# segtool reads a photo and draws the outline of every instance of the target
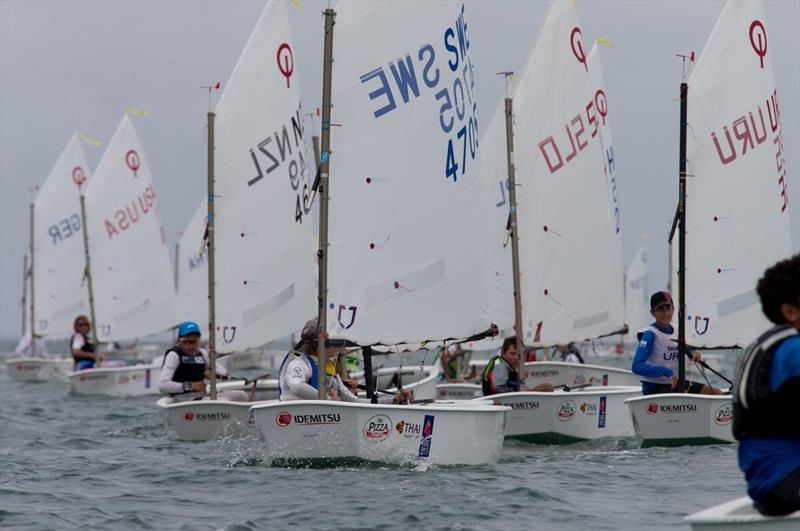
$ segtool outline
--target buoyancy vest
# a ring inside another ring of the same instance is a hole
[[[81,351],[91,353],[95,352],[95,346],[89,339],[88,335],[78,332],[70,336],[69,345],[69,352],[72,353],[72,345],[75,337],[79,335],[83,337],[84,343],[85,344],[81,347]],[[76,362],[81,360],[73,356],[73,358]]]
[[[770,385],[770,375],[775,351],[782,342],[789,338],[800,334],[793,326],[781,325],[773,328],[763,334],[747,348],[737,364],[733,397],[734,413],[733,431],[736,439],[741,440],[747,437],[800,437],[800,414],[797,410],[800,406],[800,376],[795,376],[785,380],[776,391],[772,391]]]
[[[675,376],[679,373],[678,343],[673,340],[675,337],[674,326],[672,334],[667,334],[654,325],[650,325],[641,332],[650,331],[654,334],[655,338],[652,350],[647,358],[646,363],[653,365],[669,367]],[[665,376],[654,378],[641,376],[640,381],[664,384],[672,383],[670,378]]]
[[[172,377],[172,381],[183,383],[184,382],[199,382],[204,380],[205,374],[207,367],[206,361],[202,353],[199,349],[196,354],[188,354],[180,346],[174,346],[166,351],[162,363],[163,366],[167,356],[170,352],[175,352],[178,356],[179,360],[179,364]]]
[[[482,388],[484,396],[486,396],[499,393],[498,385],[503,385],[511,387],[515,391],[519,391],[519,376],[518,371],[499,355],[490,359],[485,368],[482,375]],[[508,378],[507,382],[494,382],[493,373],[494,368],[499,359],[507,365],[508,373]]]

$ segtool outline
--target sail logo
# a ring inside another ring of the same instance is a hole
[[[290,45],[284,42],[279,45],[276,56],[278,67],[278,69],[282,76],[286,78],[286,86],[288,90],[290,87],[290,79],[293,73],[294,66],[293,55]]]
[[[732,404],[726,404],[717,409],[714,416],[715,423],[719,425],[726,425],[730,423],[733,419],[733,408]]]
[[[444,177],[455,181],[466,174],[468,163],[476,158],[478,147],[478,129],[474,66],[469,55],[470,41],[463,3],[455,22],[444,30],[439,46],[444,45],[444,50],[429,42],[421,45],[416,52],[393,55],[398,60],[389,62],[388,67],[380,65],[359,76],[359,80],[366,90],[366,97],[378,107],[372,110],[373,118],[379,119],[406,105],[415,103],[424,93],[433,96],[438,107],[438,123],[446,139],[444,163]]]
[[[356,318],[357,308],[356,306],[351,306],[347,307],[341,303],[338,308],[337,322],[344,330],[348,329],[352,327]],[[342,319],[342,315],[344,310],[349,311],[350,315],[350,319],[348,324],[345,324]]]
[[[188,257],[189,271],[192,271],[198,268],[206,266],[206,258],[205,254],[200,254]]]
[[[753,48],[760,61],[760,68],[764,70],[764,58],[767,52],[767,37],[765,28],[762,22],[758,20],[754,20],[751,24],[749,30],[749,38],[751,45]]]
[[[559,404],[556,413],[557,418],[561,421],[568,421],[574,417],[576,413],[577,409],[575,403],[571,400],[565,400]]]
[[[86,175],[84,169],[80,166],[75,166],[72,171],[72,180],[78,187],[80,189],[82,185],[86,180]]]
[[[68,217],[49,227],[47,232],[51,239],[51,244],[55,245],[71,236],[80,232],[81,226],[81,220],[76,212]]]
[[[156,195],[152,186],[148,185],[140,195],[133,201],[116,211],[112,219],[105,219],[104,224],[107,234],[109,240],[130,228],[151,211],[155,205]]]
[[[582,32],[580,27],[575,26],[570,33],[570,46],[573,54],[579,63],[583,64],[587,74],[588,72],[587,58],[583,47]]]
[[[131,149],[126,153],[125,158],[126,164],[133,173],[134,178],[138,178],[138,171],[140,167],[140,159],[138,154],[136,150]]]
[[[391,433],[392,420],[388,416],[381,414],[379,414],[372,417],[363,425],[362,432],[363,438],[369,442],[379,442],[388,438]]]

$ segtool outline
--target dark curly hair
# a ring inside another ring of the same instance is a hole
[[[763,276],[758,282],[756,289],[761,301],[763,312],[769,320],[776,324],[784,324],[785,320],[781,311],[781,305],[785,303],[796,305],[800,305],[800,254],[799,254],[775,264],[766,270]]]
[[[503,343],[502,346],[501,352],[504,353],[509,349],[511,345],[515,345],[516,343],[516,336],[511,336],[506,338],[505,338]]]

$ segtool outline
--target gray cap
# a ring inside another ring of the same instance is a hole
[[[317,338],[318,330],[318,318],[314,318],[308,321],[307,321],[302,330],[301,335],[301,340],[306,341],[312,341]]]

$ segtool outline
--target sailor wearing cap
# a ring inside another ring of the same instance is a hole
[[[650,298],[651,314],[656,320],[638,334],[639,342],[631,367],[632,372],[640,376],[643,395],[676,392],[679,366],[678,349],[675,329],[671,323],[674,312],[673,300],[669,291],[657,291]],[[687,381],[687,389],[689,393],[704,394],[721,394],[720,390],[708,385]],[[700,352],[687,350],[693,361],[700,361]]]
[[[208,352],[200,347],[201,330],[196,322],[186,321],[179,324],[177,344],[165,352],[159,380],[159,392],[172,396],[175,402],[179,402],[203,399],[206,395],[206,386],[204,379],[207,375],[207,369],[209,365],[209,357]],[[218,363],[216,369],[217,374],[224,377],[228,376],[227,370]],[[229,400],[246,400],[246,393],[241,393],[242,396],[225,396]]]
[[[279,373],[279,397],[281,401],[296,400],[314,400],[318,398],[319,372],[317,353],[318,329],[317,318],[307,321],[303,328],[300,341],[293,350],[288,353],[282,362]],[[338,347],[326,347],[327,361],[326,371],[329,385],[328,396],[331,400],[354,402],[370,402],[365,399],[360,399],[346,387],[336,369],[336,360],[341,351]],[[397,393],[394,398],[395,403],[410,398],[406,391]],[[390,402],[392,397],[387,397]]]

